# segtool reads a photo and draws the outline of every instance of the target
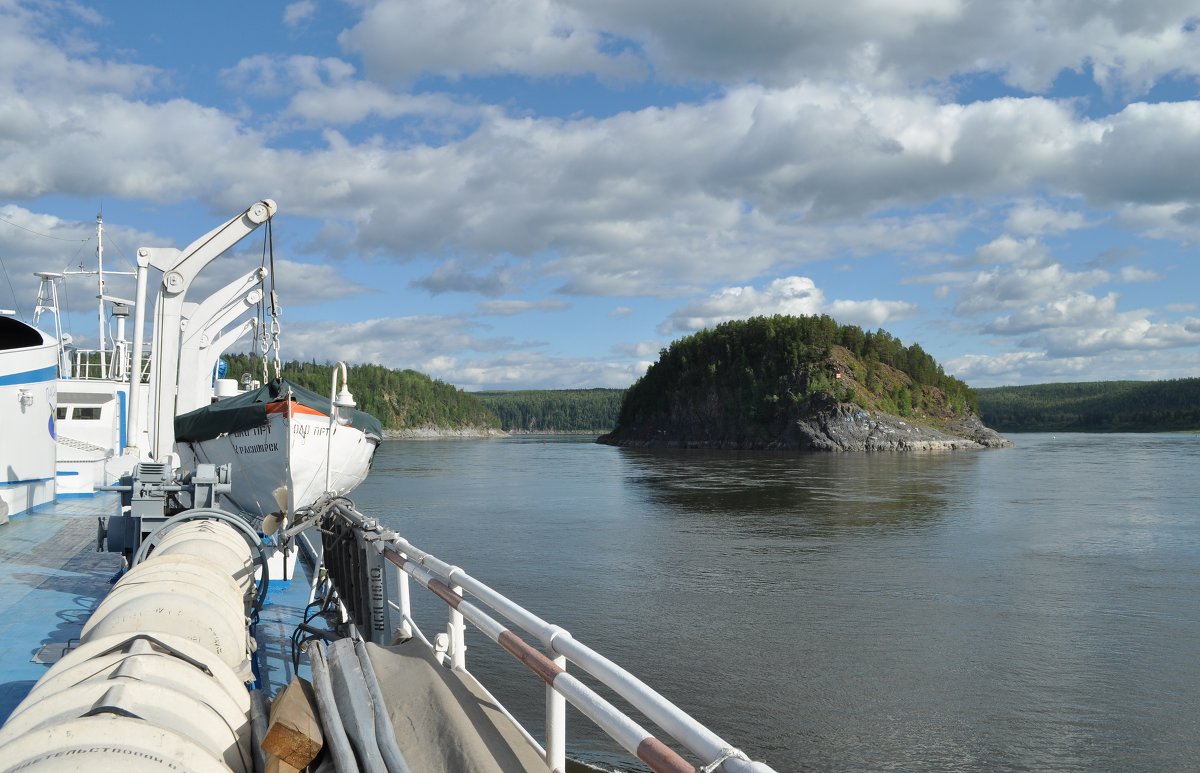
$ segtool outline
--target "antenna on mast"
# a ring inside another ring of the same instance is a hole
[[[96,248],[97,262],[99,342],[98,346],[100,373],[104,375],[107,371],[106,354],[107,322],[105,315],[105,292],[103,258],[103,219],[102,211],[96,215],[97,231],[97,244]]]

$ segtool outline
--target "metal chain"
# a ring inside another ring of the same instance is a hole
[[[268,357],[270,343],[268,337],[268,332],[265,325],[260,325],[258,330],[259,346],[261,355],[263,375],[262,383],[266,384],[269,382]]]
[[[268,218],[264,246],[264,263],[269,263],[270,293],[270,312],[271,316],[270,337],[270,343],[273,349],[273,366],[276,379],[280,379],[282,370],[280,338],[280,324],[279,320],[282,310],[278,302],[278,297],[275,287],[275,269],[273,242],[273,221]],[[264,349],[264,375],[267,367]]]
[[[271,305],[271,343],[274,351],[273,356],[273,365],[276,380],[281,378],[281,374],[282,366],[281,362],[280,331],[280,325],[279,318],[282,310],[277,301],[277,296],[275,290],[271,289],[271,296],[272,300]]]

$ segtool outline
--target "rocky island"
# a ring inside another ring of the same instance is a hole
[[[726,322],[674,342],[626,393],[615,429],[596,441],[612,445],[689,448],[810,450],[819,451],[930,451],[1010,447],[1011,443],[980,421],[975,393],[965,383],[949,375],[917,345],[906,346],[885,331],[867,332],[855,326],[841,325],[828,316],[776,316]]]

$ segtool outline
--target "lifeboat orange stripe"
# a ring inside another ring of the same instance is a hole
[[[329,415],[320,411],[301,404],[297,402],[292,402],[292,412],[295,414],[305,414],[326,417]],[[267,413],[286,413],[288,409],[287,401],[278,401],[265,404]]]

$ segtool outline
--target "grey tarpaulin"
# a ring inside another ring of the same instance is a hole
[[[513,724],[486,695],[459,674],[438,664],[427,647],[416,639],[389,648],[367,643],[366,649],[387,704],[399,747],[410,769],[424,773],[455,773],[462,771],[505,773],[512,771],[548,771],[547,764]]]
[[[284,379],[275,379],[262,387],[227,398],[176,417],[174,421],[176,440],[182,442],[197,442],[214,438],[222,434],[244,431],[267,425],[268,420],[267,404],[284,400],[289,392],[296,403],[321,412],[328,416],[331,404],[330,399]],[[382,438],[382,425],[375,417],[363,411],[354,410],[349,425],[378,440]]]

